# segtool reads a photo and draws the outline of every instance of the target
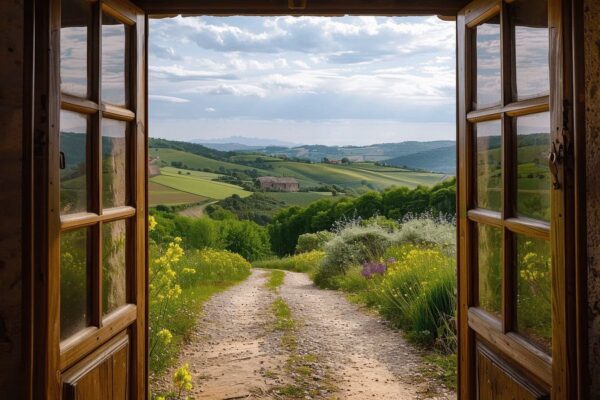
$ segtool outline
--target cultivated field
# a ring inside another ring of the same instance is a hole
[[[238,186],[226,183],[213,181],[205,177],[194,175],[179,174],[161,170],[161,174],[150,179],[151,181],[177,190],[212,199],[220,200],[236,194],[242,197],[246,197],[252,193],[244,190]]]

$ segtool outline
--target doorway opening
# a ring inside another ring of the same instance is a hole
[[[150,379],[154,394],[175,397],[180,390],[196,398],[234,398],[248,396],[275,398],[330,398],[340,396],[414,399],[422,393],[453,399],[456,382],[456,270],[455,23],[430,17],[180,17],[149,20],[149,92],[150,314],[149,349]]]

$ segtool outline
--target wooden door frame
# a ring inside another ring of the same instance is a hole
[[[24,363],[26,370],[24,394],[26,398],[42,398],[48,382],[52,380],[52,373],[41,367],[46,365],[46,338],[41,328],[48,325],[48,316],[37,307],[34,299],[47,298],[46,276],[49,227],[44,222],[47,208],[38,206],[48,202],[48,191],[36,184],[48,176],[48,164],[55,161],[47,150],[53,139],[51,133],[58,122],[56,98],[49,94],[60,92],[55,66],[60,55],[56,52],[57,32],[50,29],[56,22],[52,18],[50,5],[46,1],[32,0],[26,21],[29,48],[26,54],[31,53],[30,62],[25,70],[25,82],[30,82],[31,96],[25,96],[24,112],[24,160],[28,162],[24,170],[24,192],[28,207],[26,207],[23,261],[26,267],[24,275]],[[587,353],[587,280],[585,189],[585,116],[583,54],[583,0],[562,1],[563,8],[571,2],[573,22],[567,32],[567,25],[560,25],[564,36],[572,32],[572,62],[575,93],[573,107],[573,149],[575,160],[573,171],[566,177],[574,182],[574,216],[570,216],[573,234],[576,239],[573,257],[569,261],[569,270],[576,270],[576,282],[572,282],[570,289],[576,292],[574,334],[573,356],[569,356],[569,364],[576,372],[567,379],[571,388],[573,380],[577,380],[577,399],[588,398]],[[408,12],[396,2],[391,6],[365,6],[356,1],[328,1],[329,6],[314,10],[291,10],[268,1],[227,1],[225,7],[199,5],[200,1],[170,1],[134,0],[145,12],[145,43],[144,54],[147,61],[148,15],[170,14],[182,12],[199,15],[304,15],[376,14],[381,15],[408,14],[423,14],[417,6]],[[458,301],[459,339],[462,350],[459,354],[459,371],[471,362],[474,349],[472,333],[466,328],[465,304],[472,304],[471,294],[462,289]],[[470,233],[465,228],[463,210],[457,210],[457,236],[459,265],[464,265],[465,250],[460,239]],[[473,382],[463,376],[459,382],[460,399],[471,399],[472,393],[469,389]],[[464,166],[458,165],[457,200],[469,189],[465,184]],[[143,126],[147,127],[147,64],[144,70],[144,111]],[[461,124],[461,95],[457,89],[457,134]],[[467,276],[466,271],[458,269],[458,284],[461,289]],[[460,87],[461,78],[459,57],[457,55],[457,83]],[[457,153],[467,150],[457,136]],[[143,384],[147,381],[147,365],[144,365]],[[457,34],[457,52],[463,42]],[[143,314],[146,323],[148,307],[146,302]],[[437,8],[431,7],[431,13],[436,13]],[[147,272],[147,253],[144,267]]]
[[[33,36],[35,63],[31,78],[34,86],[32,105],[33,133],[27,136],[33,152],[31,171],[33,194],[30,198],[31,212],[28,219],[32,225],[33,237],[29,246],[31,271],[29,275],[31,291],[27,296],[30,308],[26,310],[28,326],[25,355],[28,365],[33,365],[27,372],[25,396],[37,399],[59,399],[61,391],[60,374],[98,347],[124,330],[129,330],[131,351],[129,370],[135,381],[129,384],[131,398],[145,398],[148,376],[146,351],[147,345],[147,250],[147,162],[147,79],[146,16],[143,10],[117,0],[103,0],[100,13],[120,9],[119,17],[133,27],[129,43],[136,43],[136,47],[130,50],[136,61],[128,66],[135,76],[127,82],[131,97],[129,106],[136,111],[133,119],[118,109],[69,98],[72,110],[87,113],[95,107],[100,119],[103,112],[113,118],[129,121],[127,185],[131,188],[130,197],[135,211],[130,207],[122,207],[123,211],[99,217],[85,216],[91,220],[107,220],[122,216],[129,217],[129,224],[134,227],[126,265],[134,267],[127,271],[127,304],[105,318],[96,311],[92,311],[92,321],[101,327],[87,330],[78,337],[83,348],[61,354],[59,324],[59,292],[60,282],[57,278],[59,239],[62,224],[59,207],[59,193],[58,158],[60,115],[61,106],[60,69],[60,0],[37,1],[33,3]],[[102,296],[97,287],[91,289],[97,296]],[[96,42],[92,44],[96,52],[100,51]],[[88,63],[99,62],[93,56]],[[100,140],[100,132],[95,132],[96,140]],[[100,66],[92,65],[96,74]],[[93,168],[100,168],[98,159]],[[100,38],[90,37],[91,42]],[[118,318],[124,321],[116,323]]]
[[[552,399],[588,399],[586,369],[587,351],[585,338],[587,333],[585,210],[585,143],[584,103],[582,105],[583,77],[582,23],[573,23],[583,19],[582,1],[578,0],[549,0],[550,60],[551,91],[550,100],[552,140],[563,146],[566,152],[560,169],[559,180],[564,190],[552,190],[552,200],[557,218],[552,218],[553,254],[553,308],[557,319],[553,321]],[[470,78],[472,74],[468,45],[468,32],[464,27],[473,21],[468,20],[468,13],[486,15],[498,12],[503,5],[501,0],[475,0],[458,13],[457,22],[457,225],[458,277],[458,341],[459,399],[476,399],[475,356],[475,333],[469,328],[469,307],[476,305],[475,292],[469,283],[473,280],[475,264],[471,258],[474,234],[466,212],[473,206],[473,170],[467,161],[473,153],[472,130],[467,121],[467,104],[471,104]],[[567,302],[559,303],[556,298],[565,298]],[[507,91],[507,84],[501,90]]]

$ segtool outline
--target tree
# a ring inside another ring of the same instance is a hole
[[[383,211],[382,200],[382,195],[378,192],[369,192],[359,197],[355,202],[355,208],[358,215],[359,216],[365,219],[370,218],[376,215],[381,215]]]

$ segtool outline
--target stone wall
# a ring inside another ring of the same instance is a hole
[[[585,44],[586,98],[586,155],[587,161],[586,174],[587,230],[588,274],[589,327],[589,367],[592,380],[591,385],[592,400],[600,399],[600,172],[600,119],[600,0],[585,0],[585,20],[584,24]]]
[[[0,397],[8,399],[17,399],[22,385],[22,351],[21,347],[22,291],[21,269],[22,265],[22,205],[22,116],[23,99],[22,95],[23,63],[23,0],[1,0],[0,5],[0,169],[2,175],[2,184],[0,190]]]

